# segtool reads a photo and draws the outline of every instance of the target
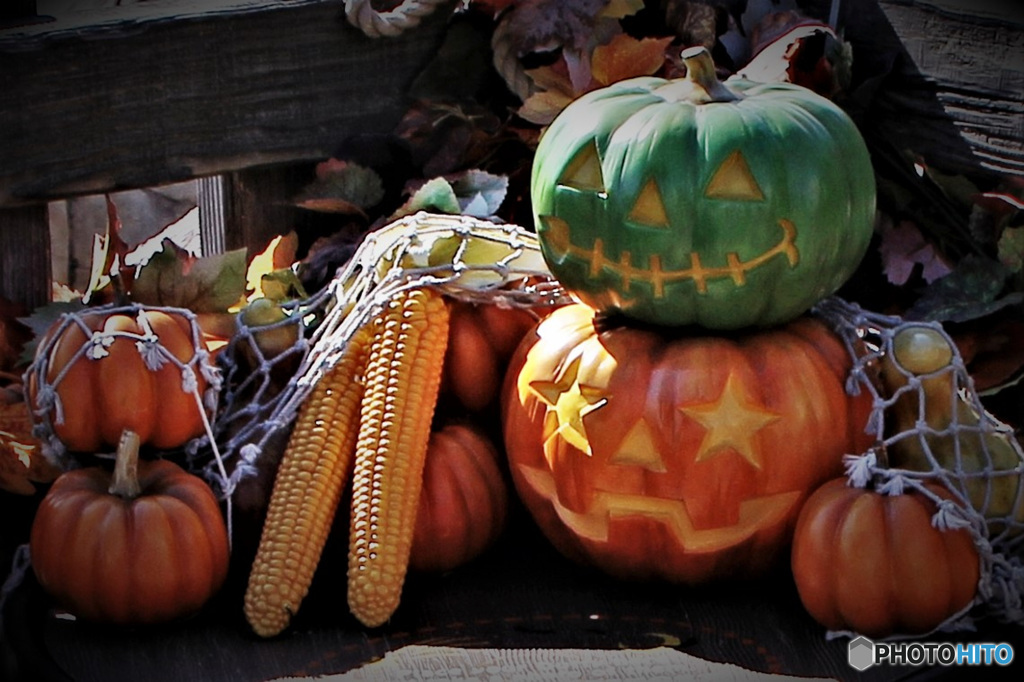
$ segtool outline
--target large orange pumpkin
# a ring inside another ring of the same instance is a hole
[[[979,556],[968,529],[940,530],[931,524],[937,506],[920,491],[888,496],[870,489],[849,487],[845,479],[830,480],[813,493],[799,515],[792,548],[792,570],[802,603],[818,622],[833,630],[852,630],[871,637],[927,633],[967,606],[975,598],[980,574]],[[935,484],[929,487],[938,496],[949,499],[952,495]]]
[[[564,554],[623,578],[655,578],[693,584],[717,577],[759,574],[775,563],[788,542],[799,507],[814,488],[842,471],[843,454],[863,451],[872,441],[864,432],[872,402],[866,391],[854,399],[843,390],[850,360],[842,344],[823,323],[807,316],[778,329],[725,336],[698,336],[626,326],[608,326],[588,306],[577,304],[554,311],[525,339],[511,365],[502,397],[506,448],[516,489],[543,532]]]
[[[205,375],[212,365],[200,332],[182,312],[141,307],[109,309],[99,308],[78,313],[76,321],[61,320],[43,337],[29,373],[29,401],[34,411],[45,418],[57,438],[72,452],[93,452],[116,447],[124,429],[138,433],[143,443],[162,449],[176,448],[204,432],[204,421],[192,387],[202,396],[209,382]],[[182,369],[169,356],[182,363],[193,381],[186,381]],[[44,383],[55,391],[43,391]]]

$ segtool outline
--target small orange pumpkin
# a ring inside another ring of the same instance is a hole
[[[55,435],[70,451],[89,452],[116,447],[124,429],[137,433],[144,444],[163,449],[176,448],[204,432],[204,421],[194,393],[188,390],[180,367],[164,355],[165,351],[189,368],[197,394],[202,396],[207,386],[206,372],[213,367],[201,333],[182,312],[158,310],[139,306],[125,313],[103,308],[77,313],[82,324],[57,322],[42,339],[29,374],[29,400],[35,413],[46,415]],[[42,382],[55,387],[55,403],[51,403],[52,394],[43,399]],[[198,366],[193,362],[197,353],[202,353]]]
[[[227,576],[229,557],[227,529],[217,501],[207,483],[168,460],[138,461],[138,437],[127,431],[118,452],[114,474],[99,466],[71,470],[59,476],[41,502],[30,530],[31,565],[41,586],[71,613],[86,620],[118,624],[144,624],[173,620],[196,612],[218,591]]]
[[[828,481],[811,495],[798,517],[792,548],[792,570],[802,603],[815,620],[832,630],[851,630],[867,636],[882,637],[894,634],[924,634],[970,604],[976,594],[979,577],[979,555],[967,529],[938,530],[930,523],[937,506],[919,491],[889,496],[870,489],[850,487],[843,478]],[[941,497],[950,497],[945,490],[933,485],[929,488]]]
[[[442,390],[453,397],[464,407],[475,412],[496,404],[509,360],[523,337],[535,324],[539,315],[523,308],[505,308],[493,305],[456,301],[451,307],[449,341],[446,353]]]
[[[508,511],[508,493],[506,481],[498,463],[498,453],[494,445],[478,426],[468,423],[452,423],[431,434],[425,466],[409,565],[415,570],[436,572],[450,570],[466,563],[480,554],[494,542],[504,529]]]

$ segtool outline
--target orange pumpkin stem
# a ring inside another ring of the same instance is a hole
[[[108,490],[110,494],[119,496],[129,500],[139,496],[141,489],[138,479],[138,459],[140,444],[140,436],[135,432],[126,428],[122,433],[116,454],[113,480]]]

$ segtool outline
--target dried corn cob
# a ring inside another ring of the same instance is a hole
[[[431,422],[439,388],[448,335],[449,313],[446,303],[438,291],[426,288],[409,290],[393,298],[380,321],[370,350],[354,472],[348,572],[348,599],[350,611],[363,624],[372,628],[385,622],[397,608],[408,564]]]
[[[260,541],[250,575],[244,602],[245,615],[254,632],[265,637],[276,635],[286,628],[307,593],[328,536],[352,462],[358,431],[359,410],[364,390],[361,376],[366,366],[371,330],[365,326],[355,334],[338,363],[316,384],[300,410],[276,476]]]

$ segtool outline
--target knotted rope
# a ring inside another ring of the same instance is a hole
[[[348,22],[358,28],[370,38],[395,37],[406,31],[419,25],[423,19],[430,15],[442,5],[452,0],[406,0],[392,10],[380,12],[373,8],[370,0],[345,0],[345,12]]]

